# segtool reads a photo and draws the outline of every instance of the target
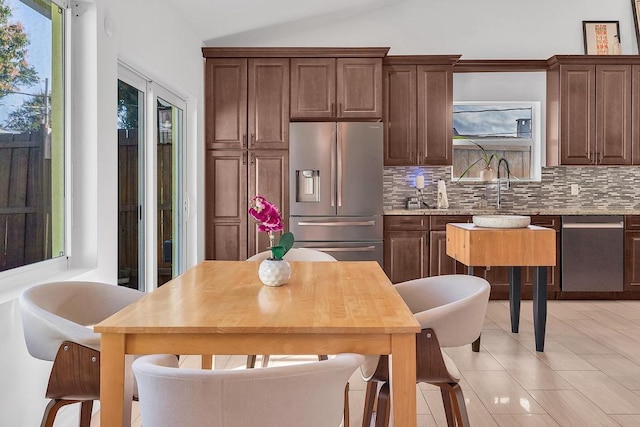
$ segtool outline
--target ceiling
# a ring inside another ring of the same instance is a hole
[[[238,34],[276,27],[284,27],[311,19],[325,19],[330,22],[338,17],[355,14],[360,11],[388,6],[405,0],[324,0],[318,1],[298,0],[167,0],[195,30],[205,45],[216,45],[219,40]]]

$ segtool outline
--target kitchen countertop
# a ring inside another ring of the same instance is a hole
[[[528,208],[524,209],[505,209],[503,210],[489,209],[450,208],[448,209],[417,209],[413,210],[403,209],[384,210],[383,215],[473,215],[496,214],[540,215],[640,215],[640,209],[589,209],[579,208],[555,209],[551,208],[537,209]]]

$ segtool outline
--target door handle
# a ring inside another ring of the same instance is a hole
[[[327,226],[331,227],[348,226],[374,226],[376,222],[372,220],[370,221],[355,221],[351,222],[349,221],[327,222],[316,222],[302,221],[297,223],[298,226]]]
[[[325,252],[371,252],[375,251],[375,246],[371,246],[349,247],[325,247],[305,246],[305,248],[317,250]]]
[[[343,171],[342,152],[343,148],[342,133],[338,131],[337,134],[337,203],[338,207],[342,207],[342,197],[343,175]]]
[[[620,229],[624,228],[623,222],[616,222],[614,223],[566,223],[562,225],[562,229]]]
[[[333,208],[336,204],[336,146],[333,142],[336,137],[335,129],[331,134],[331,151],[330,155],[331,159],[330,170],[331,179],[330,188],[330,195],[331,205]]]

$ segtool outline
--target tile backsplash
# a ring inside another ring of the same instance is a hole
[[[501,195],[502,207],[507,210],[512,209],[625,209],[640,210],[640,167],[627,166],[613,167],[560,167],[543,168],[541,182],[524,182],[512,181],[509,189],[502,188]],[[451,181],[451,167],[385,167],[383,177],[384,210],[405,208],[406,198],[417,194],[413,187],[415,176],[422,174],[425,178],[424,200],[431,207],[435,207],[437,194],[437,183],[439,179],[445,180],[450,209],[470,209],[487,206],[492,208],[496,202],[496,183],[491,184]],[[578,184],[579,195],[571,195],[571,184]]]

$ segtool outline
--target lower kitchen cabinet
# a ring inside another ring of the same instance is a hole
[[[429,256],[430,262],[429,275],[432,276],[450,274],[467,274],[467,267],[461,263],[450,257],[446,253],[446,223],[465,223],[470,221],[470,216],[431,216],[429,220],[430,222],[430,252]]]
[[[429,247],[428,216],[384,216],[384,269],[392,284],[428,276],[429,254]]]
[[[411,215],[409,216],[385,216],[385,250],[385,271],[393,283],[424,277],[448,274],[466,274],[468,270],[466,266],[446,255],[446,223],[470,222],[471,216],[430,215],[432,216]],[[640,299],[640,215],[625,216],[624,257],[624,291],[609,295],[598,294],[598,298]],[[531,224],[554,229],[556,233],[556,266],[547,266],[547,295],[549,299],[563,299],[576,297],[575,293],[562,293],[561,288],[561,217],[552,215],[531,216]],[[474,266],[474,275],[484,278],[491,284],[491,299],[509,299],[509,267],[492,267]],[[521,267],[522,299],[531,299],[533,294],[535,271],[535,267]]]
[[[640,216],[626,216],[625,221],[624,252],[624,264],[625,268],[624,275],[624,291],[640,291]]]

